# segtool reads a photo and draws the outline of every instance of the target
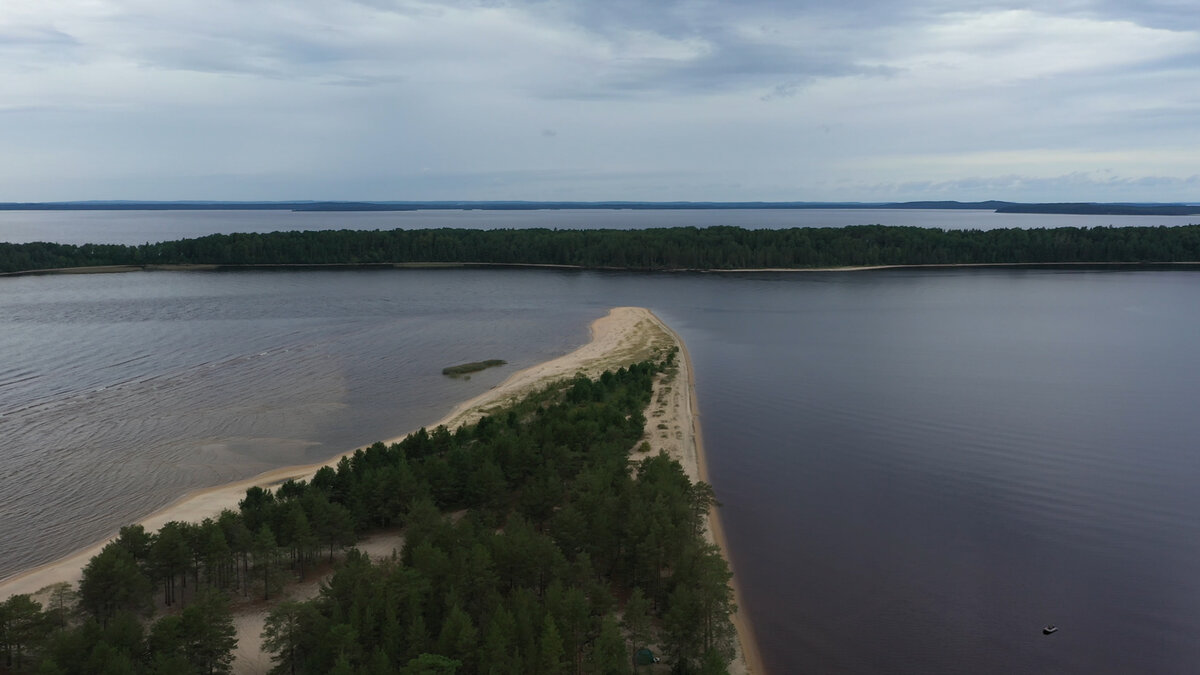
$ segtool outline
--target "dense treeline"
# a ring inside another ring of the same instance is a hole
[[[1200,206],[1177,204],[1133,204],[1111,203],[1038,203],[1036,204],[1003,204],[994,210],[998,213],[1063,214],[1086,215],[1128,215],[1137,216],[1150,215],[1183,216],[1200,214]]]
[[[263,637],[280,673],[542,673],[631,673],[635,649],[658,645],[675,673],[722,673],[733,652],[731,573],[718,550],[703,540],[704,519],[714,500],[710,486],[690,483],[678,463],[660,454],[631,463],[629,452],[642,436],[654,376],[674,366],[674,352],[658,363],[644,362],[589,380],[581,376],[528,398],[505,412],[458,430],[421,430],[392,446],[377,443],[317,472],[310,481],[287,481],[273,490],[250,488],[239,508],[198,524],[171,522],[155,533],[128,526],[86,566],[77,593],[64,583],[45,596],[47,607],[22,594],[0,603],[0,671],[56,673],[228,673],[235,641],[229,600],[274,598],[287,580],[302,579],[361,534],[380,528],[404,527],[405,543],[401,554],[377,565],[353,549],[314,601],[281,603],[271,611]]]
[[[1200,224],[1177,227],[1154,227],[958,230],[884,226],[750,230],[736,227],[668,228],[639,230],[457,229],[370,231],[339,230],[218,235],[145,245],[0,244],[0,272],[83,266],[201,264],[227,265],[437,263],[548,264],[652,270],[677,269],[798,268],[828,266],[938,264],[1164,262],[1200,261]]]

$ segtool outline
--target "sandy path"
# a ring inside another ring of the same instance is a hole
[[[273,665],[270,654],[263,651],[261,636],[269,612],[281,600],[304,601],[315,597],[319,593],[321,582],[329,578],[330,574],[320,575],[314,574],[302,583],[289,584],[283,590],[280,597],[269,603],[259,603],[237,605],[233,608],[235,628],[237,632],[238,645],[234,651],[232,670],[234,675],[263,675],[269,672]],[[404,544],[404,537],[400,532],[394,530],[374,533],[356,543],[354,547],[376,561],[388,559],[394,553],[399,554]]]

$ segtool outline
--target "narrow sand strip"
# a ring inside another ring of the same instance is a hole
[[[654,314],[645,308],[618,307],[591,324],[591,340],[571,353],[514,373],[502,383],[454,408],[448,415],[428,427],[444,426],[453,429],[506,406],[555,381],[581,373],[593,378],[606,370],[645,360],[677,346],[680,350],[678,371],[659,376],[647,421],[647,438],[653,452],[663,450],[681,463],[690,480],[707,480],[690,357],[682,340]],[[140,521],[147,530],[156,531],[169,521],[197,521],[218,515],[224,509],[235,509],[249,487],[276,485],[289,479],[309,479],[320,467],[336,465],[343,455],[338,455],[324,463],[280,468],[243,481],[194,492]],[[83,566],[107,543],[107,539],[67,557],[0,581],[0,599],[19,593],[32,594],[52,584],[63,582],[78,583]],[[738,634],[737,656],[729,671],[735,675],[764,673],[746,613],[740,610],[733,618]],[[260,650],[247,644],[239,649],[238,672],[265,672],[270,664]],[[729,557],[716,509],[709,514],[708,537]],[[256,632],[260,628],[266,609],[239,615],[239,632]],[[734,579],[735,601],[741,606],[740,591]],[[241,639],[257,641],[257,635],[239,635]],[[384,441],[389,444],[403,439],[406,434]],[[387,553],[396,542],[383,536],[388,542]]]
[[[645,439],[650,445],[652,453],[664,452],[680,463],[690,480],[709,482],[690,356],[685,343],[673,330],[655,316],[657,325],[680,350],[678,372],[661,374],[656,382],[650,408],[647,412],[647,435]],[[735,602],[739,608],[732,618],[737,634],[736,657],[728,668],[730,675],[763,675],[765,671],[734,569],[735,574],[732,583]],[[733,567],[717,507],[709,511],[706,535],[709,541],[719,546],[727,562]]]

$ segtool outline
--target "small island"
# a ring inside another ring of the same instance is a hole
[[[474,362],[451,366],[442,369],[442,374],[451,377],[457,377],[484,370],[488,368],[506,365],[507,361],[499,359],[491,359],[483,361]]]

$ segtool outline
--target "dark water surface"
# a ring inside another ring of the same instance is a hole
[[[513,371],[582,344],[588,322],[615,304],[651,307],[685,338],[693,357],[709,464],[745,599],[771,673],[1185,673],[1200,667],[1200,419],[1195,413],[1200,394],[1200,273],[1184,271],[916,270],[821,274],[669,275],[519,270],[400,270],[392,271],[168,273],[0,279],[0,575],[50,559],[196,486],[223,482],[270,467],[310,461],[424,424]],[[480,358],[506,358],[512,365],[463,382],[440,377],[441,366]],[[1047,622],[1061,626],[1057,635],[1040,635]]]
[[[195,211],[0,211],[0,241],[15,243],[46,241],[71,244],[108,243],[135,245],[222,233],[341,229],[376,230],[440,228],[492,229],[497,228],[626,229],[693,226],[738,226],[753,229],[777,229],[799,227],[838,227],[869,224],[965,229],[1120,226],[1176,226],[1200,222],[1199,216],[1127,216],[1036,214],[1005,214],[982,210],[848,209],[658,209],[642,210],[574,209],[525,211],[509,210],[444,210],[383,212]]]

